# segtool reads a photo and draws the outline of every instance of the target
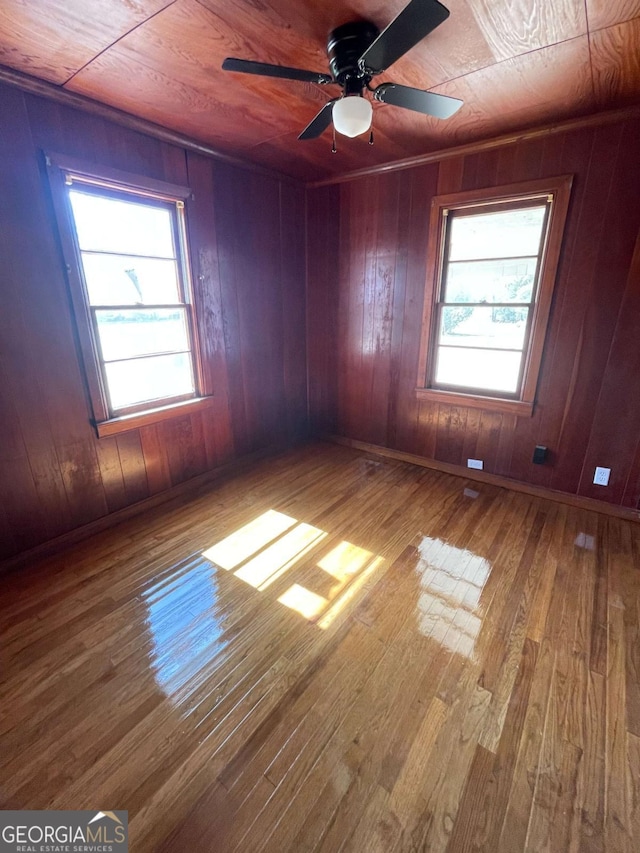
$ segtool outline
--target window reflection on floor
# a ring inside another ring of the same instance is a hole
[[[167,695],[185,700],[209,673],[211,661],[225,648],[223,595],[230,590],[220,583],[229,574],[257,593],[264,594],[325,630],[341,614],[346,614],[348,605],[357,604],[366,588],[385,567],[385,558],[346,540],[329,540],[328,532],[271,509],[177,567],[143,593],[152,640],[152,664],[157,682]],[[418,615],[420,632],[452,651],[470,657],[480,628],[480,597],[491,567],[486,559],[431,537],[423,537],[418,547],[419,558],[417,570],[419,576]]]
[[[143,593],[148,615],[148,623],[152,638],[152,664],[157,683],[167,695],[174,696],[179,693],[189,694],[199,683],[198,675],[206,663],[226,645],[220,642],[223,629],[217,618],[218,580],[212,566],[198,555],[179,567],[172,575],[155,584]]]
[[[457,548],[438,539],[424,537],[418,546],[422,589],[418,601],[420,630],[425,636],[429,636],[450,650],[468,657],[472,654],[481,623],[478,613],[481,594],[490,572],[491,564],[485,559],[466,549]]]

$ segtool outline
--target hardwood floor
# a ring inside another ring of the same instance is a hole
[[[493,853],[638,850],[640,840],[640,526],[337,446],[317,444],[261,462],[255,468],[2,578],[0,722],[0,807],[128,809],[132,851],[308,851],[370,853],[489,851]]]

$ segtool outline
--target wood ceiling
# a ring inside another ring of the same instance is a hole
[[[0,60],[2,64],[188,135],[220,150],[307,180],[312,180],[640,101],[640,0],[445,0],[452,16],[376,81],[388,80],[462,98],[465,106],[451,119],[442,121],[377,103],[374,114],[375,144],[369,147],[366,137],[349,140],[339,137],[337,154],[331,154],[330,131],[315,141],[298,142],[296,137],[328,98],[337,95],[337,88],[245,76],[221,71],[221,62],[227,55],[327,72],[326,37],[332,28],[350,20],[366,17],[382,28],[402,9],[407,0],[164,0],[4,0],[0,9]]]

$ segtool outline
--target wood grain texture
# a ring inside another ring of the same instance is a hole
[[[379,456],[406,462],[415,465],[512,490],[517,492],[551,500],[571,506],[627,520],[640,521],[640,510],[618,505],[587,497],[549,489],[543,486],[531,484],[479,470],[402,451],[336,435],[324,435],[321,439]],[[468,415],[476,415],[471,410]],[[496,454],[497,447],[492,451]]]
[[[640,413],[633,404],[630,394],[620,391],[627,388],[633,388],[640,372],[640,361],[637,348],[633,343],[640,319],[640,237],[639,233],[629,271],[625,290],[621,303],[598,401],[597,409],[589,439],[583,472],[582,493],[598,498],[602,489],[592,484],[590,474],[600,460],[607,459],[606,466],[616,473],[610,483],[613,500],[620,503],[627,501],[629,505],[640,505],[640,494],[635,491],[636,485],[633,478],[633,464],[629,470],[628,455],[630,449],[610,441],[611,433],[618,430],[631,438],[640,434]]]
[[[598,31],[590,35],[590,45],[593,77],[596,100],[599,106],[603,104],[620,105],[637,102],[640,83],[640,16],[630,20]]]
[[[450,18],[399,60],[385,76],[398,83],[463,98],[464,108],[451,120],[441,121],[375,102],[376,145],[368,146],[365,139],[341,139],[337,156],[329,156],[329,135],[300,144],[296,137],[327,99],[337,93],[336,88],[222,72],[222,60],[229,55],[271,63],[327,71],[326,41],[330,30],[351,20],[368,18],[382,30],[406,4],[399,0],[382,5],[366,0],[312,0],[303,4],[288,0],[267,0],[258,6],[250,0],[225,4],[217,0],[136,0],[132,3],[116,2],[106,14],[104,0],[75,1],[69,6],[50,0],[36,8],[11,0],[0,15],[0,63],[64,86],[68,90],[191,136],[221,150],[305,180],[313,180],[515,130],[519,130],[639,99],[640,89],[637,61],[638,0],[607,3],[602,0],[560,0],[552,5],[532,1],[449,0]]]
[[[559,4],[554,8],[542,6],[530,0],[516,4],[495,5],[487,0],[481,0],[472,7],[473,14],[490,47],[494,58],[499,61],[556,43],[578,37],[587,31],[587,24],[584,3],[579,0],[573,0]]]
[[[14,0],[6,0],[0,12],[0,62],[24,72],[60,84],[64,83],[83,66],[127,33],[170,4],[173,0],[116,0],[112,3],[101,0],[88,4],[80,0],[47,0],[43,3],[27,4]]]
[[[592,31],[615,25],[634,18],[640,17],[640,4],[639,0],[620,0],[620,2],[612,3],[605,0],[587,0],[586,5],[589,30]]]
[[[140,853],[204,850],[410,853],[420,849],[440,853],[634,850],[638,847],[639,673],[636,657],[640,587],[637,580],[639,525],[334,445],[316,444],[272,457],[185,497],[3,578],[0,743],[0,804],[4,808],[90,808],[98,800],[129,811],[131,845]],[[604,668],[589,641],[602,621]],[[290,545],[303,529],[317,531],[306,551]],[[316,610],[305,615],[295,608],[310,600]],[[258,561],[265,584],[256,588]]]
[[[0,348],[0,448],[11,475],[2,485],[3,516],[12,531],[2,535],[0,551],[5,558],[162,491],[247,452],[300,438],[306,430],[304,249],[304,190],[281,186],[278,180],[248,173],[146,137],[91,116],[3,87],[0,91],[4,119],[0,133],[3,192],[0,235],[4,268],[4,301]],[[214,391],[210,407],[119,434],[116,438],[96,438],[85,393],[72,316],[40,149],[85,159],[100,166],[198,188],[188,213],[196,299],[207,378]],[[234,330],[235,314],[241,317],[242,333]]]
[[[335,372],[339,388],[334,410],[313,412],[319,423],[336,422],[340,435],[463,466],[468,458],[483,458],[487,471],[572,494],[597,498],[634,509],[638,508],[640,467],[636,420],[639,414],[635,360],[639,278],[634,252],[640,228],[640,179],[634,156],[640,144],[640,122],[634,120],[597,128],[586,128],[394,173],[399,183],[389,183],[389,175],[372,176],[340,184],[339,239],[330,246],[316,244],[313,229],[307,231],[311,256],[322,251],[338,258],[339,322],[314,312],[308,319],[310,351],[323,345],[338,354]],[[561,174],[575,175],[533,416],[527,417],[474,409],[441,401],[416,400],[415,393],[426,264],[429,253],[428,226],[431,198],[438,193],[477,189]],[[611,490],[591,485],[595,464],[616,468]],[[549,447],[549,462],[542,466],[531,464],[535,444]],[[332,188],[308,189],[308,209],[313,211],[314,195]],[[612,459],[611,466],[602,461],[604,453]],[[621,401],[621,389],[630,388]]]
[[[411,115],[407,120],[391,107],[381,109],[376,116],[376,124],[391,133],[391,127],[395,125],[396,129],[392,137],[408,147],[412,139],[423,138],[422,151],[442,147],[448,147],[474,140],[489,138],[518,129],[545,123],[553,118],[557,120],[594,111],[593,85],[583,69],[589,66],[589,40],[585,35],[537,51],[510,58],[467,75],[443,82],[433,87],[434,92],[462,99],[466,106],[445,122],[425,116]]]
[[[328,323],[329,328],[336,329],[339,322],[338,299],[339,295],[338,266],[333,250],[339,243],[339,218],[336,213],[340,206],[340,191],[335,187],[329,187],[322,191],[306,194],[306,212],[307,244],[306,248],[307,322],[309,329],[307,344],[308,400],[310,420],[318,433],[335,431],[335,415],[337,411],[337,354],[334,346],[329,345],[323,334],[315,334],[315,322]]]

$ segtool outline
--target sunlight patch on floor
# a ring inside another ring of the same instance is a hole
[[[328,603],[327,599],[315,593],[296,583],[287,589],[277,600],[282,604],[296,611],[306,618],[311,620],[318,616],[327,605]]]
[[[373,576],[377,569],[381,568],[384,564],[384,560],[381,556],[377,556],[371,562],[368,567],[357,576],[347,587],[343,594],[332,602],[331,606],[318,622],[319,627],[326,629],[344,609],[349,602],[361,591],[367,581]]]
[[[269,510],[204,551],[202,555],[218,568],[233,572],[234,576],[261,592],[283,578],[286,573],[305,566],[304,558],[317,548],[329,534],[325,531],[274,510]],[[313,566],[320,569],[336,581],[324,596],[295,581],[276,600],[322,628],[328,627],[350,602],[354,600],[375,571],[385,565],[383,558],[351,542],[343,540],[326,552]]]
[[[357,574],[372,557],[373,553],[344,540],[318,562],[318,566],[337,580],[343,583],[347,581]]]
[[[246,525],[240,528],[203,553],[203,556],[222,568],[229,570],[233,569],[297,523],[295,519],[282,513],[270,509]]]
[[[307,524],[299,524],[236,571],[235,576],[262,591],[297,563],[316,544],[327,536],[326,532]]]

